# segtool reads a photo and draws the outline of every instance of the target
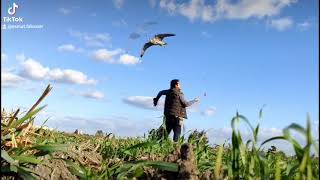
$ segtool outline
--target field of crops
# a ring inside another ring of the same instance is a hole
[[[293,123],[283,130],[283,135],[271,138],[260,144],[257,143],[259,132],[259,125],[253,126],[246,117],[238,113],[231,120],[232,134],[231,141],[214,147],[210,146],[205,132],[194,131],[187,137],[182,136],[177,144],[166,138],[164,128],[150,130],[148,136],[139,138],[118,138],[113,134],[104,134],[100,132],[94,136],[82,134],[51,131],[42,127],[36,128],[32,126],[35,116],[46,106],[38,107],[40,103],[50,91],[52,87],[48,86],[41,97],[27,113],[19,114],[19,109],[14,112],[1,111],[1,179],[121,179],[278,179],[319,179],[318,139],[312,138],[309,118],[305,127]],[[274,139],[291,142],[296,155],[289,157],[275,147],[270,145]],[[239,130],[237,129],[238,123],[245,123],[252,132],[252,139],[244,141]],[[302,146],[292,136],[293,131],[300,133],[306,138],[306,144]],[[317,155],[310,155],[313,147]],[[266,151],[262,151],[262,147],[271,147]],[[259,115],[262,119],[262,109]]]

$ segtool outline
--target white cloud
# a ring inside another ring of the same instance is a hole
[[[66,8],[59,8],[59,10],[58,11],[64,15],[67,15],[71,13],[71,10]]]
[[[34,80],[47,80],[64,83],[79,84],[88,84],[88,85],[97,83],[97,81],[93,79],[88,79],[88,77],[83,73],[79,71],[70,69],[58,69],[60,68],[50,69],[49,67],[45,67],[35,60],[28,58],[27,60],[21,63],[22,67],[20,74],[25,77]]]
[[[213,116],[216,112],[216,107],[211,106],[205,109],[205,110],[201,112],[202,115],[207,116]]]
[[[190,20],[193,21],[197,19],[199,19],[206,22],[209,22],[214,20],[213,13],[213,6],[205,4],[205,0],[190,0],[189,2],[180,4],[177,3],[173,0],[161,0],[159,5],[161,6],[159,7],[165,9],[168,13],[172,15],[177,13],[186,17]]]
[[[213,7],[209,5],[205,5],[205,0],[192,0],[188,2],[190,3],[184,3],[180,5],[179,6],[179,13],[184,16],[185,16],[190,19],[189,20],[193,21],[197,19],[200,19],[205,22],[209,22],[214,20],[213,11]]]
[[[139,63],[141,63],[141,60],[140,62],[139,58],[136,57],[128,54],[124,54],[120,56],[119,62],[120,64],[129,65],[135,65]]]
[[[208,135],[210,143],[215,144],[222,144],[227,140],[229,141],[226,142],[231,143],[232,132],[232,128],[228,127],[224,127],[224,128],[211,129],[208,133]],[[258,135],[258,139],[257,146],[259,147],[262,142],[272,137],[279,136],[283,135],[282,134],[282,129],[274,128],[260,128]],[[293,149],[291,144],[283,140],[278,140],[276,141],[272,141],[266,144],[262,147],[265,151],[266,150],[272,145],[274,145],[279,149],[287,153],[292,155],[293,153]],[[253,132],[243,129],[241,129],[241,135],[244,143],[248,140],[253,138],[252,133]],[[299,138],[301,139],[297,139],[299,143],[303,143],[303,139]]]
[[[107,41],[111,40],[111,36],[109,34],[105,33],[98,33],[97,35],[96,33],[94,37],[87,36],[89,37],[85,37],[85,40],[94,40],[103,41]]]
[[[291,26],[292,28],[293,22],[294,21],[290,18],[286,17],[284,18],[274,19],[269,22],[268,21],[268,26],[269,26],[278,30],[279,31],[283,31],[289,29]]]
[[[124,0],[113,0],[113,2],[116,8],[120,9],[123,5],[124,4]]]
[[[7,61],[8,59],[8,58],[7,54],[3,53],[1,53],[1,61]]]
[[[303,22],[297,24],[297,25],[300,30],[306,30],[310,28],[311,27],[311,23],[309,21],[305,21]]]
[[[164,9],[170,14],[179,14],[186,17],[191,21],[194,21],[198,19],[207,22],[212,22],[219,19],[239,19],[258,18],[268,17],[276,15],[280,13],[282,9],[298,1],[296,0],[241,0],[234,2],[229,1],[231,0],[217,0],[215,4],[209,4],[204,0],[189,0],[189,2],[183,3],[178,3],[174,0],[160,0],[159,4],[160,8]]]
[[[128,26],[128,24],[124,19],[120,19],[120,20],[113,21],[112,24],[114,26],[120,27],[123,26]]]
[[[22,52],[21,54],[17,54],[16,57],[16,58],[18,61],[23,62],[25,59],[26,61],[26,58],[24,54]]]
[[[103,49],[99,49],[93,52],[92,57],[93,59],[111,64],[115,64],[130,65],[135,65],[141,63],[141,61],[136,57],[129,54],[123,54],[124,52],[125,51],[119,48],[114,50]]]
[[[8,55],[4,53],[1,53],[1,61],[7,61],[8,59]]]
[[[34,80],[40,80],[45,79],[50,69],[47,67],[42,66],[39,62],[30,58],[23,62],[22,63],[22,68],[23,68],[20,74],[22,74],[21,75]]]
[[[21,83],[25,81],[25,79],[17,75],[12,73],[5,70],[1,70],[1,87],[16,87],[20,85]]]
[[[271,16],[278,15],[283,8],[289,6],[294,3],[298,1],[296,0],[241,0],[236,3],[232,4],[227,0],[218,0],[216,7],[215,5],[215,10],[217,14],[217,18],[230,19],[247,19],[253,17],[260,18],[268,16]]]
[[[74,45],[70,44],[66,44],[62,45],[57,48],[59,52],[60,51],[75,51],[75,49],[76,49]]]
[[[218,143],[216,144],[224,143],[222,142],[228,139],[231,139],[232,133],[232,128],[230,127],[225,127],[223,128],[219,128],[213,129],[210,131],[209,131],[208,135],[212,141]],[[267,139],[275,136],[279,136],[282,135],[282,130],[277,128],[260,128],[259,130],[258,137],[258,141],[261,142],[262,142]],[[243,139],[244,143],[245,142],[249,139],[253,139],[252,132],[242,128],[240,128],[241,135]]]
[[[177,5],[174,0],[160,0],[160,1],[159,5],[161,9],[162,8],[166,10],[171,14],[175,13],[175,12],[177,9]]]
[[[93,58],[96,60],[105,62],[110,63],[115,63],[114,57],[121,54],[124,51],[121,49],[110,50],[104,49],[100,49],[93,52]]]
[[[162,110],[164,106],[164,100],[162,99],[159,100],[157,105],[155,108],[153,104],[153,98],[155,97],[143,96],[131,96],[123,99],[123,102],[127,103],[125,104],[133,105],[133,106],[145,109],[156,110]]]
[[[111,39],[111,38],[110,34],[106,33],[89,33],[77,31],[71,29],[71,30],[68,31],[70,35],[70,36],[78,38],[80,41],[84,41],[87,46],[94,47],[102,47],[106,45],[108,43],[110,43]]]
[[[89,92],[81,93],[80,95],[87,98],[95,99],[100,100],[105,98],[105,97],[104,93],[103,93],[99,91],[93,91]]]
[[[201,34],[203,37],[208,38],[212,38],[212,35],[209,33],[205,31],[202,31]]]
[[[95,134],[97,130],[101,130],[105,133],[112,133],[118,137],[133,137],[142,136],[147,133],[153,128],[158,128],[162,122],[157,119],[146,119],[140,120],[133,119],[123,115],[117,116],[104,117],[92,118],[76,116],[56,116],[56,115],[49,119],[49,121],[45,124],[51,128],[56,128],[59,130],[69,132],[74,132],[76,129],[81,130],[85,133],[91,134]],[[39,120],[34,121],[36,125],[40,125],[44,122]],[[45,118],[40,118],[43,119]]]
[[[88,79],[87,75],[79,71],[74,70],[70,69],[60,70],[62,69],[53,69],[48,72],[47,78],[52,81],[64,83],[78,84],[89,85],[93,85],[97,83],[98,82],[94,79]]]
[[[152,8],[154,8],[157,4],[157,0],[149,0],[149,3]]]
[[[62,44],[64,45],[60,45],[57,49],[58,51],[63,52],[83,52],[83,49],[80,48],[76,48],[74,45],[70,44]]]

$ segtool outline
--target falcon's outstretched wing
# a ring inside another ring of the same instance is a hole
[[[158,34],[154,36],[157,37],[162,40],[162,39],[166,37],[175,36],[175,34]]]
[[[146,42],[148,43],[145,43],[141,52],[140,58],[141,57],[144,55],[144,54],[147,48],[151,47],[153,44],[150,42]]]

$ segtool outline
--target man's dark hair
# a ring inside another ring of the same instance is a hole
[[[172,81],[171,79],[170,88],[171,89],[175,88],[175,85],[177,85],[179,81],[178,79],[173,79]]]

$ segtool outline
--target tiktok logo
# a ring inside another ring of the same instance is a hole
[[[16,13],[16,8],[17,10],[18,6],[17,4],[13,2],[13,3],[12,7],[9,7],[8,10],[8,14],[12,15],[13,17]]]

